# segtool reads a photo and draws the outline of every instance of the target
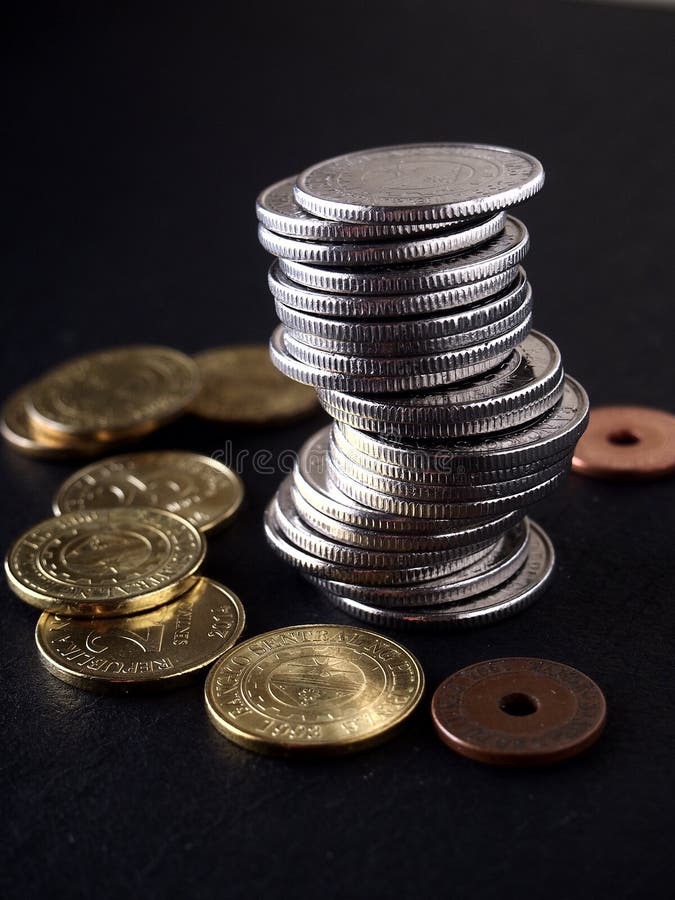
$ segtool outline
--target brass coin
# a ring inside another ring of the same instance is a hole
[[[107,441],[143,435],[178,415],[194,397],[199,387],[199,376],[194,362],[184,354],[169,348],[150,346],[130,346],[101,351],[71,360],[52,370],[32,385],[27,400],[27,410],[36,436],[67,443],[73,437],[86,440]]]
[[[44,437],[38,438],[28,415],[26,404],[31,386],[18,390],[7,400],[0,416],[0,432],[8,444],[14,449],[26,456],[45,459],[63,460],[78,457],[94,456],[101,453],[102,448],[99,442],[74,439],[68,443]]]
[[[154,608],[175,598],[195,583],[195,574],[205,555],[205,538],[192,524],[170,512],[151,508],[132,507],[74,512],[45,520],[21,535],[9,549],[5,562],[5,568],[10,587],[24,601],[43,610],[74,616],[121,616]]]
[[[204,351],[195,357],[202,383],[200,392],[190,407],[190,411],[203,418],[214,421],[253,426],[285,424],[312,414],[318,409],[318,401],[314,389],[295,382],[280,373],[271,363],[267,345],[235,345]]]
[[[121,507],[153,507],[168,510],[186,519],[202,532],[207,532],[233,518],[240,507],[244,496],[244,488],[241,480],[231,469],[214,459],[194,453],[179,451],[157,451],[114,456],[89,465],[72,475],[60,488],[53,502],[54,513],[58,515],[79,510]]]
[[[44,612],[38,620],[35,636],[42,662],[53,675],[80,688],[106,693],[119,692],[125,693],[176,687],[195,677],[238,640],[244,628],[245,614],[239,598],[227,588],[206,578],[200,578],[194,586],[176,600],[148,612],[114,619],[94,619],[69,618]]]
[[[384,740],[406,719],[419,703],[424,687],[424,675],[416,658],[399,644],[384,636],[357,627],[319,624],[286,627],[250,639],[225,654],[209,674],[205,687],[206,708],[213,725],[230,740],[248,749],[267,754],[332,754],[358,750]]]
[[[591,408],[587,430],[577,443],[572,462],[572,469],[575,473],[591,477],[624,480],[638,480],[662,477],[675,472],[675,416],[665,411],[651,408],[634,406],[605,406]]]

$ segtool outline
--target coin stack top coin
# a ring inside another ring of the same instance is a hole
[[[276,257],[268,278],[280,323],[269,342],[272,361],[281,372],[317,390],[319,401],[335,423],[309,440],[265,513],[265,528],[270,545],[340,607],[361,618],[386,625],[467,624],[493,620],[532,602],[549,578],[554,560],[552,545],[540,528],[524,518],[526,508],[560,486],[587,418],[588,401],[582,386],[564,374],[560,353],[551,338],[531,330],[533,293],[522,264],[530,245],[527,228],[507,210],[540,190],[545,175],[539,162],[524,152],[489,146],[442,143],[376,148],[326,160],[261,192],[257,202],[260,243]]]

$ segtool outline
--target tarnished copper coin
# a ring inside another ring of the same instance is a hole
[[[571,468],[578,474],[599,478],[634,480],[656,478],[675,472],[675,416],[664,411],[639,406],[605,406],[591,409],[587,430],[576,445]]]
[[[442,740],[459,754],[484,763],[506,766],[527,766],[552,764],[581,753],[597,740],[603,729],[606,717],[606,703],[602,691],[590,678],[572,667],[543,659],[517,657],[491,660],[469,666],[448,677],[437,689],[432,700],[432,716],[436,730]]]

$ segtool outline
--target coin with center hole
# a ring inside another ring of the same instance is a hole
[[[437,689],[432,700],[432,716],[437,733],[444,742],[459,754],[484,763],[506,766],[529,766],[555,763],[581,753],[597,741],[605,725],[606,707],[604,695],[596,683],[579,671],[561,663],[535,658],[507,658],[486,661],[469,666],[448,677]]]
[[[658,478],[675,472],[675,415],[656,409],[634,406],[606,406],[591,408],[587,430],[577,443],[572,462],[572,470],[578,474],[599,478],[630,480]]]

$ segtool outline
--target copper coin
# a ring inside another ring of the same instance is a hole
[[[474,664],[451,675],[437,689],[432,700],[432,716],[436,730],[442,740],[459,754],[484,763],[506,766],[546,765],[577,755],[592,745],[602,733],[606,717],[606,703],[601,689],[584,674],[564,664],[536,658],[503,658]]]
[[[622,479],[642,479],[655,478],[675,472],[675,415],[656,409],[634,406],[606,406],[592,409],[586,431],[577,444],[572,461],[573,472],[592,477]]]

